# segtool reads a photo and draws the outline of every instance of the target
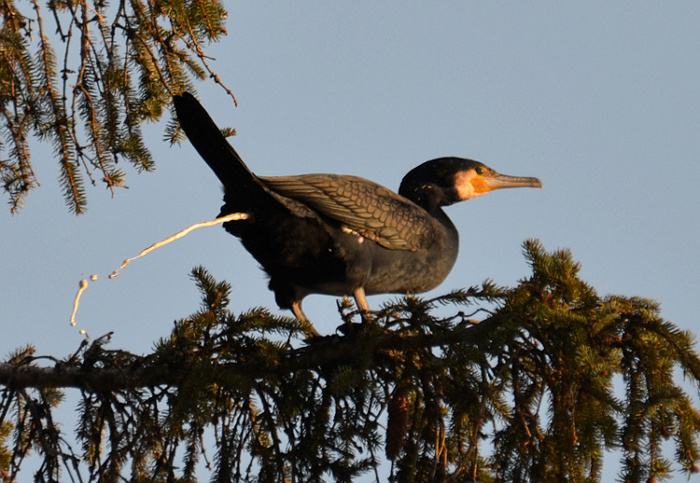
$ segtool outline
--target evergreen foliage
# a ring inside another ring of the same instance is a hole
[[[698,472],[700,413],[677,379],[679,373],[697,385],[700,380],[700,362],[691,336],[660,317],[656,302],[636,297],[600,296],[578,276],[579,266],[568,251],[547,252],[534,240],[524,245],[533,274],[511,289],[488,283],[429,300],[408,296],[380,309],[373,322],[353,323],[359,317],[344,305],[340,307],[342,323],[334,335],[315,336],[307,324],[257,308],[235,316],[228,308],[230,285],[216,281],[201,267],[191,273],[204,299],[199,311],[177,322],[170,336],[159,341],[151,354],[143,356],[106,348],[109,336],[85,344],[71,357],[42,367],[31,348],[22,348],[0,367],[0,474],[5,481],[18,481],[23,461],[33,451],[42,463],[35,476],[39,481],[74,480],[194,481],[207,465],[214,481],[354,481],[361,475],[379,478],[379,463],[391,460],[391,481],[527,482],[600,481],[604,454],[613,449],[622,455],[620,479],[628,482],[662,481],[674,471]],[[52,414],[62,398],[61,389],[73,387],[80,390],[79,424],[75,436],[81,448],[73,448]],[[444,306],[467,306],[472,314],[441,315]],[[675,455],[666,455],[669,440],[675,447]],[[477,314],[486,314],[482,321],[471,319]]]
[[[154,162],[144,142],[140,127],[143,122],[159,120],[169,105],[173,94],[192,89],[191,79],[211,77],[233,97],[210,67],[202,47],[226,34],[223,23],[227,15],[218,0],[135,0],[111,4],[101,0],[49,0],[44,7],[39,1],[1,0],[0,7],[0,177],[13,212],[21,207],[29,191],[39,183],[31,158],[29,143],[32,135],[51,143],[60,166],[60,180],[66,202],[73,212],[82,213],[86,206],[85,177],[94,184],[101,180],[110,190],[125,185],[125,172],[118,164],[124,159],[139,171],[154,170]],[[177,137],[176,123],[171,122],[166,133],[172,141]],[[57,54],[52,40],[61,45],[61,52]]]

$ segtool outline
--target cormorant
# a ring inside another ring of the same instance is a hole
[[[458,231],[441,207],[470,199],[495,189],[518,187],[543,187],[538,178],[501,175],[478,161],[453,157],[440,158],[425,162],[412,170],[403,178],[398,193],[363,178],[346,175],[324,174],[272,177],[257,176],[250,171],[199,102],[189,92],[173,98],[179,123],[192,144],[224,185],[224,203],[219,216],[239,212],[248,214],[247,220],[225,222],[225,230],[239,238],[269,276],[269,285],[280,308],[291,309],[298,319],[306,319],[301,307],[303,298],[313,293],[341,296],[353,295],[359,310],[365,313],[369,310],[365,295],[384,293],[420,293],[435,288],[445,279],[456,261],[458,250]]]

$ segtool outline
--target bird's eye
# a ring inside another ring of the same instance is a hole
[[[481,167],[477,167],[475,170],[477,175],[483,175],[484,173],[484,169]]]

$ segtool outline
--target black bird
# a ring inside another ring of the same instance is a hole
[[[220,216],[236,212],[247,213],[249,219],[224,223],[225,230],[239,238],[269,276],[269,285],[280,308],[291,309],[298,319],[306,319],[301,307],[303,298],[312,293],[354,296],[358,308],[365,314],[369,309],[365,295],[383,293],[420,293],[435,288],[446,278],[454,264],[458,254],[458,232],[441,207],[469,199],[495,189],[517,187],[543,187],[538,178],[501,175],[478,161],[453,157],[441,158],[425,162],[412,170],[402,179],[398,194],[373,182],[355,176],[326,174],[272,177],[257,176],[250,171],[204,109],[192,95],[185,93],[173,99],[179,122],[192,144],[224,185],[224,202]]]

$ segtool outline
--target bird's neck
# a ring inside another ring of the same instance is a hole
[[[407,184],[402,184],[399,191],[400,194],[415,203],[426,211],[430,215],[438,221],[450,231],[456,234],[457,232],[456,228],[450,219],[444,211],[442,207],[451,204],[455,201],[447,199],[445,191],[437,189],[434,185],[424,185],[414,187]]]
[[[457,233],[457,229],[451,220],[445,212],[440,206],[436,206],[433,210],[428,212],[442,224],[452,231]]]
[[[458,232],[455,226],[447,214],[443,209],[441,204],[436,203],[426,203],[418,205],[425,210],[436,220],[447,229],[447,231],[454,235],[456,237],[458,236]]]

